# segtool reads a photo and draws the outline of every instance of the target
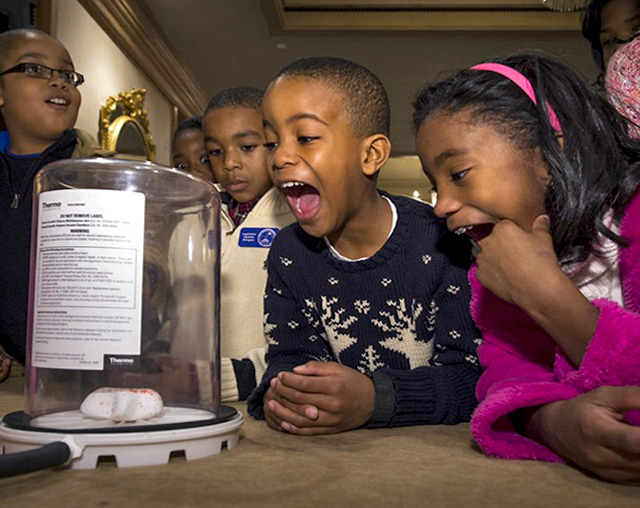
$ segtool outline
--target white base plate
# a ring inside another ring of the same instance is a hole
[[[171,424],[177,424],[196,421],[210,420],[216,417],[216,414],[210,411],[199,409],[165,406],[159,415],[147,420],[141,420],[130,422],[115,422],[110,420],[90,418],[86,416],[79,410],[57,412],[33,418],[30,422],[31,427],[42,428],[45,432],[47,428],[51,429],[88,430],[100,428],[123,428],[152,425]]]
[[[65,441],[75,453],[68,466],[74,469],[92,469],[97,467],[99,457],[114,457],[118,467],[131,467],[166,464],[169,460],[172,452],[184,452],[186,460],[193,460],[220,453],[223,447],[230,449],[237,445],[239,438],[239,429],[243,422],[243,416],[239,413],[231,419],[225,422],[200,427],[161,431],[145,432],[90,434],[69,434],[12,429],[0,422],[0,443],[5,454],[26,451],[38,448],[52,442]]]

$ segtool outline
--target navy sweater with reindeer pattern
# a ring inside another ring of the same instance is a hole
[[[258,418],[264,418],[263,397],[271,379],[281,371],[288,371],[311,360],[336,361],[372,377],[376,395],[375,409],[369,427],[426,424],[454,424],[469,420],[476,403],[474,391],[480,372],[476,351],[480,336],[471,319],[469,309],[470,291],[467,273],[470,257],[470,248],[467,240],[447,232],[444,223],[435,217],[430,206],[409,198],[389,196],[397,210],[398,220],[393,232],[381,249],[369,259],[352,262],[341,260],[332,254],[325,241],[308,235],[297,223],[282,230],[274,241],[267,261],[268,279],[265,295],[264,331],[269,343],[266,358],[268,366],[261,382],[248,399],[249,413]]]

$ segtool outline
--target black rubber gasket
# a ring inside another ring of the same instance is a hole
[[[203,427],[222,423],[230,420],[238,414],[237,410],[231,406],[221,405],[219,411],[219,416],[215,418],[207,420],[199,420],[187,422],[151,425],[144,425],[132,427],[116,427],[84,429],[66,429],[43,427],[40,426],[36,427],[31,425],[32,418],[22,411],[18,411],[7,414],[2,421],[7,427],[15,429],[36,432],[47,432],[63,434],[116,434],[149,432],[174,430]]]

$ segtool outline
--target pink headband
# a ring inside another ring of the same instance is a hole
[[[522,74],[516,70],[503,64],[493,63],[484,63],[471,67],[472,70],[481,70],[494,72],[500,74],[510,80],[526,93],[533,103],[537,105],[537,101],[533,87],[530,81]],[[558,118],[552,107],[547,103],[547,109],[550,123],[553,129],[559,133],[562,129]]]

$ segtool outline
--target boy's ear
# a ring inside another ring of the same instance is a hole
[[[375,134],[368,137],[363,141],[363,153],[362,170],[365,175],[370,177],[375,175],[388,159],[391,152],[391,143],[388,137],[383,134]]]

